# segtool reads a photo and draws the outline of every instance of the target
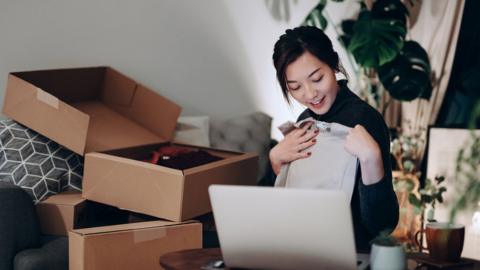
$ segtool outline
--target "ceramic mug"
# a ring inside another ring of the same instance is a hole
[[[464,225],[447,223],[434,222],[427,224],[425,229],[418,231],[415,235],[415,241],[418,246],[424,249],[428,249],[430,257],[434,260],[440,262],[459,262],[463,248],[465,229]],[[426,239],[427,247],[423,247],[418,238],[422,233],[426,233]]]

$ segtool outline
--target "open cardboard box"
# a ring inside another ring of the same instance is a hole
[[[85,198],[141,213],[176,221],[184,220],[207,213],[211,210],[207,189],[210,184],[255,184],[258,166],[256,154],[250,153],[245,154],[204,148],[215,155],[223,156],[223,160],[185,170],[176,170],[135,160],[138,155],[144,155],[160,145],[167,144],[171,141],[181,108],[174,103],[109,67],[92,67],[52,70],[19,72],[9,73],[3,109],[3,113],[13,119],[81,155],[87,154],[84,166],[83,194]]]
[[[41,212],[42,232],[51,232],[63,228],[68,231],[69,241],[69,269],[74,270],[107,269],[162,269],[159,263],[159,258],[165,253],[187,249],[202,248],[202,224],[194,221],[180,222],[171,222],[148,216],[138,214],[83,199],[80,193],[60,193],[37,205]],[[69,215],[58,215],[60,211]]]
[[[87,199],[119,207],[128,210],[174,221],[182,221],[211,212],[211,207],[208,194],[208,186],[212,184],[255,185],[258,171],[258,156],[253,153],[240,153],[178,144],[162,143],[108,151],[101,153],[87,153],[85,160],[85,167],[83,187],[83,196]],[[222,160],[217,161],[184,170],[179,170],[153,164],[143,161],[149,153],[164,145],[173,145],[193,149],[202,149],[215,156],[222,157]]]
[[[65,69],[19,72],[10,73],[8,77],[3,109],[5,115],[81,155],[88,152],[99,151],[170,141],[173,135],[177,119],[181,110],[179,106],[144,86],[138,83],[110,67],[90,67]]]

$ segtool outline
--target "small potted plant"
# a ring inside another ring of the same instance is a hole
[[[409,197],[409,201],[415,206],[416,210],[422,213],[427,209],[426,217],[427,221],[432,222],[436,222],[434,213],[436,202],[443,203],[443,193],[447,190],[445,186],[442,186],[442,182],[444,182],[445,178],[444,176],[435,176],[435,185],[428,177],[425,181],[425,187],[419,190],[420,196],[419,198],[412,193]],[[426,206],[430,205],[430,207]],[[424,220],[424,218],[421,219]]]
[[[406,269],[406,258],[404,246],[394,237],[390,235],[388,231],[382,231],[378,236],[371,241],[372,247],[370,257],[370,268],[373,270],[402,270]]]
[[[420,197],[412,193],[409,196],[409,202],[414,206],[416,213],[420,215],[421,228],[423,228],[425,223],[425,219],[429,222],[436,222],[435,217],[435,207],[436,203],[443,203],[443,193],[447,191],[447,188],[443,184],[445,177],[443,176],[436,176],[433,181],[428,178],[425,181],[425,186],[419,190]],[[420,239],[419,243],[423,243],[423,234],[420,234]],[[421,253],[423,248],[420,246],[418,248]]]

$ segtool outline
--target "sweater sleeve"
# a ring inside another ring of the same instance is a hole
[[[358,188],[360,204],[360,210],[361,222],[365,227],[373,236],[377,236],[381,231],[386,230],[393,231],[398,222],[399,214],[398,202],[393,188],[392,179],[392,173],[390,153],[390,139],[388,129],[381,115],[377,114],[373,115],[360,122],[380,146],[384,169],[384,177],[378,182],[371,185],[364,185],[361,176],[360,168],[357,174]]]

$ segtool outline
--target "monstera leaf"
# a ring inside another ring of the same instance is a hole
[[[432,87],[430,79],[430,66],[428,56],[421,46],[417,43],[412,41],[405,42],[409,12],[401,0],[375,0],[370,11],[364,1],[360,1],[360,12],[356,19],[343,20],[341,24],[342,34],[338,39],[353,56],[358,65],[366,70],[372,69],[378,73],[380,81],[394,99],[409,101],[419,97],[426,99],[430,98]],[[314,25],[325,30],[328,22],[322,14],[327,4],[327,0],[319,0],[318,4],[313,8],[304,21],[303,25]]]
[[[341,28],[343,33],[344,34],[340,35],[339,39],[345,48],[348,48],[348,44],[349,45],[354,32],[353,27],[354,29],[355,21],[356,20],[350,19],[346,20],[343,20],[341,23]]]
[[[419,98],[429,99],[431,95],[432,89],[430,78],[430,74],[431,70],[428,56],[424,49],[415,41],[406,41],[403,48],[396,58],[390,62],[384,65],[382,65],[377,69],[380,81],[394,99],[409,101]]]
[[[372,13],[367,10],[363,10],[359,15],[359,16],[353,27],[353,34],[347,48],[353,55],[357,63],[361,66],[369,68],[377,68],[382,65],[391,61],[398,55],[403,46],[404,40],[406,33],[406,29],[401,21],[390,19],[377,19],[373,18]]]
[[[312,9],[304,20],[302,24],[303,25],[315,26],[320,29],[325,30],[328,25],[328,21],[327,20],[323,14],[323,11],[328,1],[324,0],[319,0],[319,3]],[[343,0],[331,0],[334,2],[343,2]]]
[[[327,27],[328,23],[326,18],[323,15],[323,9],[325,8],[326,4],[326,0],[320,0],[319,2],[309,13],[302,24],[303,25],[315,26],[323,30]]]
[[[376,19],[381,19],[396,20],[401,22],[405,27],[406,25],[407,18],[409,14],[407,9],[403,3],[399,0],[376,0],[373,5],[371,10],[372,14],[372,17]]]

